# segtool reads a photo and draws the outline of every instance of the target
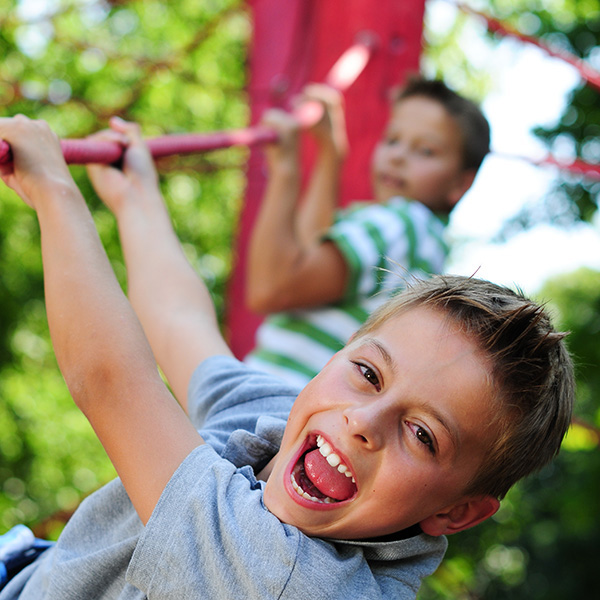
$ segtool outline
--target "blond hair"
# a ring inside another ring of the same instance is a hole
[[[543,307],[526,298],[522,293],[477,278],[441,275],[407,285],[407,289],[394,296],[370,316],[355,336],[360,337],[377,329],[386,321],[411,308],[423,306],[443,312],[468,336],[473,339],[489,362],[491,380],[495,394],[491,401],[498,401],[497,437],[491,444],[479,470],[468,485],[464,493],[502,498],[516,481],[546,465],[558,452],[571,420],[575,391],[572,361],[564,343],[565,333],[555,331]]]

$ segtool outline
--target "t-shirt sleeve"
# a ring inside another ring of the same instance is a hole
[[[425,273],[441,272],[447,252],[447,246],[443,236],[443,224],[428,209],[419,203],[407,201],[399,201],[394,203],[365,205],[343,213],[329,231],[324,234],[323,239],[332,241],[340,251],[346,262],[349,276],[343,300],[354,300],[360,297],[369,297],[379,292],[384,288],[387,274],[390,270],[401,274],[419,271]]]
[[[210,446],[204,445],[192,452],[181,465],[165,489],[136,547],[127,575],[128,581],[140,589],[150,598],[170,599],[195,598],[227,599],[236,598],[278,598],[293,567],[297,550],[299,532],[280,523],[263,505],[261,485],[248,474],[248,467],[238,470],[228,461],[219,457]]]
[[[256,423],[259,417],[267,415],[276,419],[286,421],[293,403],[299,391],[296,387],[261,371],[253,369],[234,358],[225,356],[215,356],[207,359],[200,364],[192,375],[188,389],[188,411],[191,421],[205,439],[209,443],[220,453],[232,432],[239,429],[255,433]]]
[[[406,582],[399,580],[396,565],[381,569],[380,577],[376,577],[358,548],[339,548],[325,540],[307,537],[294,527],[283,523],[268,511],[263,503],[262,483],[256,482],[248,466],[238,470],[226,460],[218,456],[210,446],[204,445],[191,452],[167,485],[137,544],[127,572],[127,581],[151,599],[172,600],[209,598],[215,600],[250,598],[289,600],[300,598],[344,599],[354,597],[376,600],[389,597],[414,598],[414,593],[403,595],[407,590]]]

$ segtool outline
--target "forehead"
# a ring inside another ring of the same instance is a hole
[[[423,307],[413,307],[385,321],[376,330],[355,341],[375,360],[385,365],[388,376],[388,382],[395,386],[398,397],[439,414],[457,434],[459,441],[473,449],[485,442],[484,434],[494,422],[495,398],[488,361],[473,339],[461,331],[457,324],[440,311]]]
[[[420,304],[409,304],[395,308],[396,312],[391,314],[380,322],[369,334],[364,334],[365,338],[369,336],[383,339],[390,346],[390,350],[397,350],[399,359],[405,354],[407,341],[411,349],[406,358],[410,358],[415,349],[421,349],[429,356],[438,356],[442,353],[447,356],[468,354],[474,358],[483,360],[483,354],[479,349],[475,340],[462,330],[459,323],[440,309]]]
[[[443,139],[450,136],[454,139],[461,134],[460,128],[456,119],[446,108],[442,103],[434,99],[423,96],[412,96],[399,100],[393,104],[388,123],[388,130],[405,129],[415,132],[420,132],[424,134],[437,135]]]

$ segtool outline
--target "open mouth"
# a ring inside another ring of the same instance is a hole
[[[320,434],[314,434],[309,437],[302,453],[292,469],[290,477],[293,490],[303,499],[320,504],[336,504],[350,499],[355,496],[357,489],[354,476],[351,471],[332,447]]]
[[[386,186],[392,188],[399,189],[403,188],[404,184],[404,180],[398,177],[394,177],[390,175],[382,174],[381,173],[380,178],[381,183]]]

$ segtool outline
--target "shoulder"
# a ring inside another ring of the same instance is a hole
[[[298,393],[298,389],[279,378],[251,368],[231,356],[215,356],[207,359],[200,364],[193,374],[189,385],[188,398],[188,410],[190,418],[205,440],[220,453],[233,431],[240,430],[255,432],[259,418],[269,417],[285,424],[292,405]]]
[[[209,414],[251,401],[262,400],[268,404],[263,409],[285,407],[288,411],[299,390],[281,379],[250,367],[244,363],[230,356],[213,356],[203,361],[193,373],[189,386],[189,391],[195,410]],[[281,409],[275,412],[281,413]]]
[[[440,563],[446,550],[447,543],[445,537],[437,538],[421,535],[410,538],[391,542],[339,541],[301,538],[298,559],[286,589],[286,597],[297,594],[303,597],[316,597],[339,598],[353,597],[374,599],[385,598],[414,599],[423,579],[433,573]]]
[[[343,226],[348,223],[354,225],[367,224],[379,227],[394,227],[407,221],[429,221],[443,223],[442,219],[423,204],[419,202],[401,197],[393,197],[380,203],[374,201],[368,202],[356,202],[351,204],[346,208],[339,211],[336,221],[332,228]]]

